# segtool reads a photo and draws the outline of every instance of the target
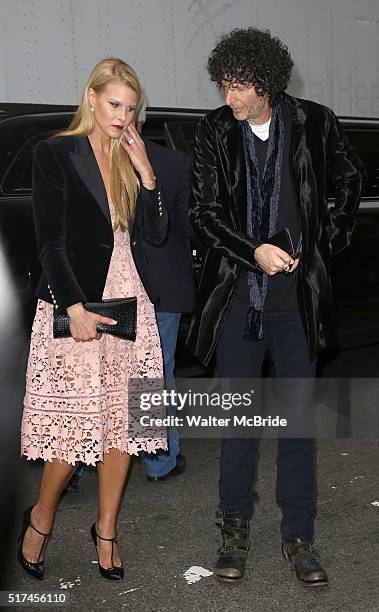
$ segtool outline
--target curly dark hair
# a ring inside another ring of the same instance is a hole
[[[277,37],[273,37],[269,30],[263,31],[251,27],[244,29],[236,28],[230,33],[221,37],[216,47],[212,50],[208,60],[207,67],[211,80],[221,87],[223,81],[232,82],[236,81],[242,84],[251,83],[255,88],[257,95],[262,97],[267,93],[271,106],[285,90],[290,78],[293,62],[287,48]]]

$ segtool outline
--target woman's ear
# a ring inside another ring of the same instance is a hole
[[[96,95],[95,91],[91,88],[89,88],[88,91],[87,95],[88,103],[91,109],[94,108],[95,98],[96,100]]]

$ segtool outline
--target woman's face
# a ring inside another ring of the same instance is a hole
[[[119,138],[123,132],[133,120],[138,100],[137,94],[133,89],[118,82],[114,81],[107,84],[100,92],[96,92],[91,88],[89,89],[88,96],[90,107],[94,108],[93,114],[95,121],[95,131],[99,130],[110,138]]]

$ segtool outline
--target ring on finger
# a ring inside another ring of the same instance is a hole
[[[135,143],[135,139],[133,138],[131,138],[127,140],[128,144],[131,145]]]

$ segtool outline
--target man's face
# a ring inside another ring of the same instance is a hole
[[[246,120],[252,123],[262,123],[268,120],[271,115],[270,106],[268,100],[268,95],[261,97],[257,95],[254,87],[251,83],[246,84],[242,84],[237,81],[228,81],[224,80],[222,83],[222,88],[225,98],[225,104],[231,108],[236,119],[241,121]]]

